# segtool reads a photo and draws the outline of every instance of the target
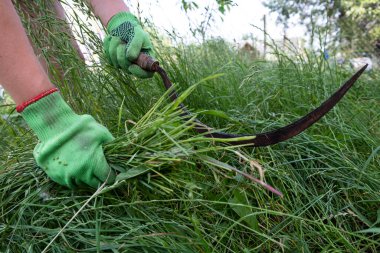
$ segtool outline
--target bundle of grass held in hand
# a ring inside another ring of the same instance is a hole
[[[76,112],[91,114],[111,131],[117,140],[105,146],[106,159],[118,175],[115,185],[101,187],[98,191],[83,188],[73,191],[53,183],[35,163],[32,154],[36,139],[16,114],[4,120],[0,118],[0,136],[2,143],[0,150],[0,207],[0,252],[9,252],[94,252],[266,252],[271,251],[292,252],[299,250],[312,252],[329,251],[362,251],[375,252],[379,247],[379,189],[380,181],[378,147],[380,140],[380,112],[377,108],[380,100],[379,76],[374,73],[367,75],[347,97],[328,115],[314,127],[294,139],[272,147],[256,149],[227,147],[195,133],[193,117],[183,121],[177,103],[170,103],[158,77],[148,80],[137,80],[117,69],[91,58],[88,65],[84,64],[67,42],[68,36],[45,8],[46,1],[40,1],[44,18],[28,19],[24,17],[24,23],[36,22],[36,28],[28,30],[33,43],[42,47],[49,45],[49,49],[42,52],[49,65],[63,96]],[[185,99],[195,116],[210,125],[236,133],[259,132],[288,124],[325,100],[352,72],[331,65],[316,55],[306,52],[308,59],[295,62],[292,57],[278,52],[276,61],[255,60],[245,57],[222,40],[211,40],[198,45],[179,45],[176,49],[161,44],[157,46],[159,59],[182,94],[179,102]],[[101,41],[90,26],[74,14],[73,21],[77,26],[79,39],[101,57]],[[264,181],[264,175],[267,183],[282,191],[283,199],[264,189],[262,185],[273,191]],[[87,13],[87,9],[78,2],[74,4],[80,12]],[[246,177],[259,177],[259,185]],[[65,71],[62,79],[57,65]],[[24,1],[27,7],[34,9],[30,2]],[[2,114],[10,114],[11,110],[3,110]],[[154,44],[163,40],[155,38]]]

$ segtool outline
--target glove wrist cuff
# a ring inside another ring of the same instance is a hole
[[[70,106],[66,103],[62,97],[59,92],[54,92],[42,98],[26,107],[21,114],[29,126],[34,132],[38,137],[39,141],[44,141],[54,137],[69,127],[75,122],[77,121],[80,116],[74,113]]]
[[[134,25],[138,25],[139,23],[138,19],[132,13],[128,12],[120,12],[116,14],[108,21],[107,28],[107,32],[109,33],[113,30],[115,29],[123,23],[126,22],[130,22]]]

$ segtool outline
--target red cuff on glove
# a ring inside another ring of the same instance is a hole
[[[17,112],[20,113],[28,106],[31,104],[36,102],[46,96],[59,90],[57,88],[53,88],[41,93],[35,97],[25,102],[24,102],[16,107]]]

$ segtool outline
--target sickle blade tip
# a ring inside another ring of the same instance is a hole
[[[364,65],[357,73],[360,75],[366,70],[369,65],[368,63]]]

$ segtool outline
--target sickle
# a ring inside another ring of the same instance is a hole
[[[368,64],[363,67],[354,75],[337,91],[328,99],[317,108],[308,114],[294,122],[284,127],[268,132],[250,135],[244,135],[232,134],[221,132],[213,132],[213,128],[206,125],[198,120],[195,120],[195,130],[200,133],[204,134],[204,136],[216,139],[229,139],[243,137],[252,137],[245,140],[237,141],[229,141],[228,145],[243,145],[253,147],[260,147],[272,145],[285,141],[297,135],[307,129],[330,111],[344,96],[364,72],[368,65]],[[173,86],[165,70],[159,66],[159,63],[149,56],[143,53],[141,53],[135,63],[147,71],[156,72],[160,75],[167,90]],[[187,109],[185,105],[181,104],[179,105],[183,112],[182,116],[191,116],[191,113]],[[175,89],[170,95],[171,100],[174,101],[179,97]]]

